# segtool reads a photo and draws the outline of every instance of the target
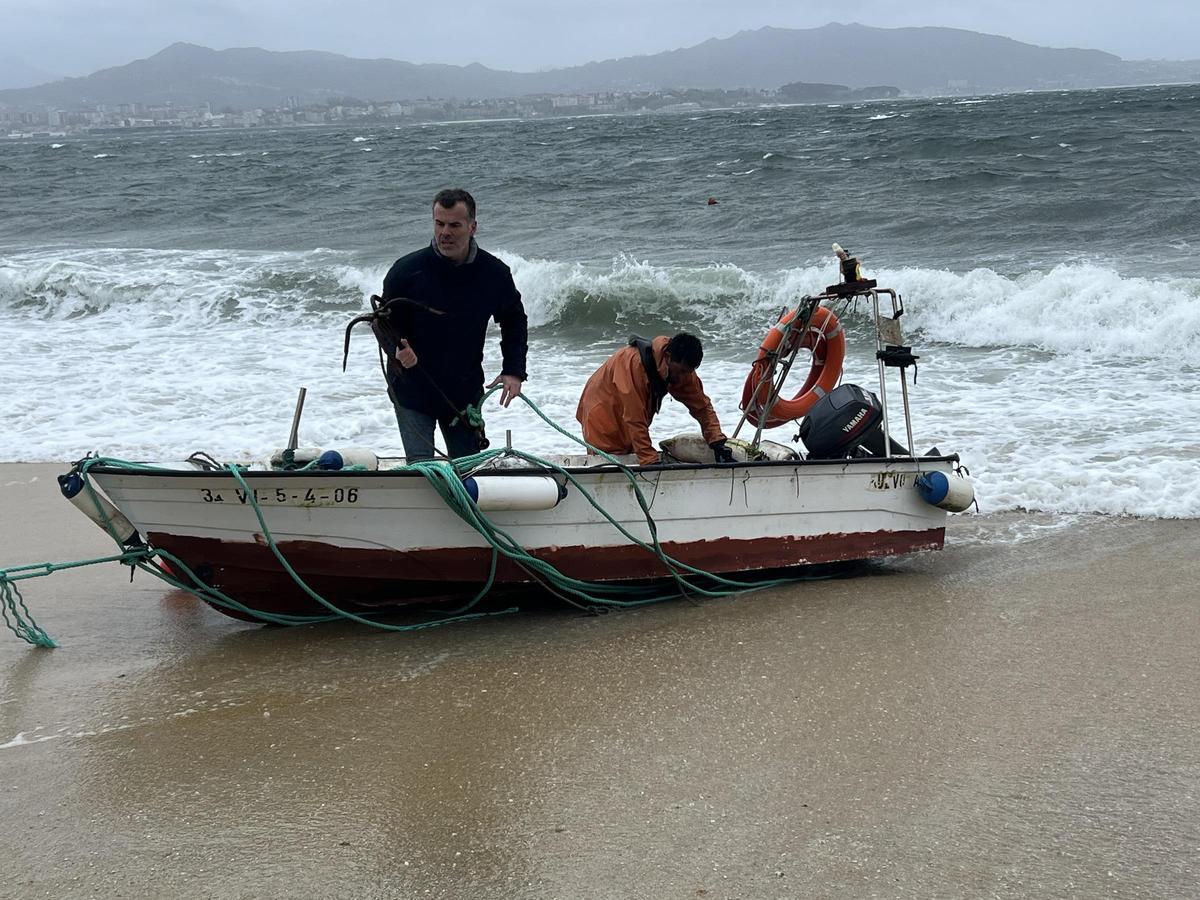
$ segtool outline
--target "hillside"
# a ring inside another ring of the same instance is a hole
[[[66,108],[125,103],[199,105],[240,108],[281,106],[291,98],[303,103],[350,97],[366,101],[511,97],[535,94],[682,88],[745,88],[774,90],[787,83],[838,83],[854,88],[893,84],[906,94],[936,94],[1101,86],[1166,81],[1200,80],[1200,62],[1124,61],[1114,55],[1094,50],[1045,48],[987,34],[937,27],[884,29],[858,25],[832,24],[807,30],[764,28],[664,53],[610,60],[536,73],[501,71],[478,65],[415,64],[389,59],[358,59],[320,51],[275,52],[256,48],[216,50],[178,42],[150,58],[37,87],[0,91],[0,104],[15,107],[34,105]]]

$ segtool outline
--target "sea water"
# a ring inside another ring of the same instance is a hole
[[[133,459],[178,459],[200,449],[220,458],[261,458],[286,442],[298,388],[308,388],[300,436],[304,446],[370,446],[383,456],[401,452],[371,333],[356,332],[343,374],[343,332],[396,258],[429,242],[431,196],[443,186],[465,186],[479,201],[479,243],[509,263],[530,319],[528,398],[570,431],[580,390],[591,371],[630,336],[694,331],[705,343],[701,378],[728,433],[738,423],[741,386],[762,337],[783,308],[837,280],[834,240],[859,257],[866,275],[903,295],[905,339],[921,357],[911,392],[915,449],[959,453],[973,476],[981,509],[1200,517],[1200,104],[1200,85],[539,120],[110,134],[0,142],[0,388],[4,401],[0,461],[72,460],[92,451]],[[571,451],[576,447],[519,401],[503,411],[492,401],[485,411],[490,439],[534,451]],[[845,380],[878,390],[869,310],[861,302],[842,311],[850,336]],[[652,429],[658,439],[695,427],[682,406],[668,400]],[[484,359],[489,379],[500,370],[495,333]],[[893,370],[887,399],[898,423],[900,391]],[[767,432],[772,440],[791,441],[791,424]]]

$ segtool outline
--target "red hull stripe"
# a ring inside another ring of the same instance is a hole
[[[483,586],[490,568],[491,551],[483,548],[426,549],[409,551],[342,548],[318,542],[290,541],[279,544],[279,551],[312,589],[336,604],[399,605],[432,598],[454,596]],[[745,540],[723,540],[664,544],[665,553],[681,562],[715,574],[748,573],[757,571],[864,559],[943,548],[944,527],[918,531],[861,533]],[[242,603],[265,612],[305,615],[324,611],[295,585],[266,545],[150,533],[150,545],[176,555],[209,584]],[[595,547],[574,546],[539,549],[535,554],[572,578],[594,581],[664,578],[670,574],[656,557],[637,546]],[[530,576],[516,564],[502,557],[497,564],[496,584],[511,585],[531,582]]]

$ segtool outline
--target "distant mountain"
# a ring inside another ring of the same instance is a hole
[[[583,91],[599,84],[629,88],[648,85],[684,85],[703,88],[722,87],[774,88],[784,83],[833,81],[857,88],[875,84],[897,85],[907,93],[945,92],[960,83],[982,91],[1030,88],[1073,81],[1094,84],[1097,78],[1114,77],[1122,61],[1114,55],[1092,50],[1059,50],[1024,44],[1007,38],[948,28],[911,28],[883,29],[857,25],[830,24],[817,29],[795,30],[772,28],[744,31],[724,40],[712,39],[694,47],[653,55],[594,63],[556,72],[561,88]]]
[[[273,52],[255,48],[216,50],[184,43],[175,44],[147,59],[23,90],[0,91],[0,104],[71,107],[132,102],[194,106],[209,102],[216,108],[278,107],[292,97],[304,103],[347,97],[368,101],[513,97],[532,94],[683,88],[732,88],[775,89],[787,83],[840,83],[856,89],[877,85],[895,85],[908,94],[936,94],[1115,85],[1164,81],[1200,80],[1200,62],[1129,62],[1097,50],[1044,48],[997,36],[938,27],[885,29],[856,25],[832,24],[809,30],[763,28],[669,52],[597,62],[538,73],[499,71],[479,65],[419,65],[388,59],[357,59],[319,51]]]
[[[47,70],[29,63],[23,59],[13,56],[0,55],[0,89],[14,89],[34,86],[46,83],[60,76]]]
[[[21,91],[0,91],[0,103],[54,105],[65,107],[100,104],[138,103],[195,106],[208,102],[215,107],[276,107],[295,97],[304,102],[326,102],[332,98],[353,97],[365,100],[385,100],[433,97],[503,96],[523,92],[524,75],[491,70],[479,65],[460,66],[431,64],[419,65],[387,59],[363,60],[320,51],[273,52],[252,47],[219,51],[186,43],[176,43],[150,58]]]

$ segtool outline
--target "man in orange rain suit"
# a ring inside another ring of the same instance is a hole
[[[650,439],[649,425],[667,393],[684,404],[700,425],[705,440],[713,450],[715,462],[732,462],[733,458],[711,403],[695,370],[701,363],[703,351],[700,341],[691,334],[681,333],[671,338],[660,336],[649,342],[633,336],[628,345],[615,353],[591,375],[582,393],[576,415],[583,428],[584,440],[601,450],[617,454],[636,453],[641,466],[661,463],[661,456]]]

